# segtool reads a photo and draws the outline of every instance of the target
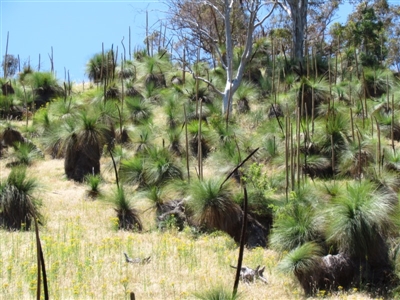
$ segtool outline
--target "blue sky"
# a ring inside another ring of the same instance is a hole
[[[122,48],[121,41],[124,36],[124,44],[128,52],[129,25],[131,28],[132,50],[138,46],[144,48],[146,8],[149,12],[149,25],[158,30],[160,24],[155,24],[157,20],[162,19],[164,6],[161,1],[97,1],[93,0],[47,1],[36,1],[28,0],[22,1],[0,0],[0,51],[2,60],[6,48],[7,32],[9,32],[8,54],[20,55],[21,65],[29,59],[32,67],[37,69],[40,55],[41,59],[41,71],[47,71],[51,68],[49,55],[53,46],[54,64],[57,78],[64,80],[64,67],[69,73],[72,81],[88,81],[84,73],[87,61],[96,53],[101,52],[103,42],[105,50],[110,49],[112,44],[121,54]],[[348,14],[352,9],[351,5],[345,4],[341,8],[336,21],[345,22]]]
[[[118,46],[119,57],[123,50],[121,43],[121,39],[125,36],[124,43],[128,52],[129,26],[131,27],[132,50],[137,46],[144,46],[143,41],[145,37],[146,8],[149,12],[150,26],[162,17],[161,9],[163,5],[158,1],[142,1],[138,2],[132,1],[11,1],[1,0],[0,20],[1,62],[6,49],[7,32],[9,32],[8,54],[20,55],[21,64],[29,58],[32,67],[37,68],[40,54],[41,58],[41,71],[48,71],[51,67],[49,55],[53,46],[54,66],[59,79],[64,79],[64,66],[70,73],[71,80],[78,81],[86,80],[84,73],[86,63],[94,54],[102,51],[102,42],[106,51],[111,45]],[[160,25],[155,25],[158,30]]]

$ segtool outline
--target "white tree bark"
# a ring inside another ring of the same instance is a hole
[[[231,24],[236,21],[231,19],[231,15],[233,4],[239,0],[222,0],[224,9],[222,11],[210,1],[196,0],[203,5],[207,5],[213,8],[217,16],[223,19],[225,30],[225,44],[226,54],[225,59],[220,51],[217,43],[217,39],[213,38],[211,33],[206,28],[202,27],[194,20],[180,19],[181,23],[189,24],[199,32],[210,40],[215,40],[214,48],[226,73],[226,82],[224,90],[220,90],[205,78],[199,77],[193,71],[189,70],[194,78],[205,82],[212,86],[215,91],[221,95],[223,99],[222,110],[224,114],[232,110],[232,98],[242,81],[245,68],[252,55],[252,47],[255,30],[264,23],[264,22],[272,13],[277,3],[276,0],[249,0],[240,2],[248,18],[248,26],[245,41],[244,50],[240,60],[239,66],[235,69],[233,64],[234,46],[232,38],[232,31]],[[271,4],[271,9],[263,17],[261,11],[264,8],[265,13],[267,4]],[[181,18],[181,16],[175,14],[175,18]]]
[[[264,16],[261,20],[257,21],[259,11],[264,4],[257,0],[253,0],[246,2],[248,13],[249,11],[249,19],[245,45],[243,53],[241,57],[239,66],[237,70],[233,70],[233,47],[231,27],[231,21],[230,14],[234,0],[224,0],[225,2],[224,22],[225,26],[226,46],[226,61],[224,67],[227,74],[227,78],[224,91],[220,94],[223,96],[222,111],[224,114],[232,111],[232,98],[242,81],[245,68],[252,54],[253,35],[256,28],[262,24],[271,14],[275,6],[271,10],[268,14]]]

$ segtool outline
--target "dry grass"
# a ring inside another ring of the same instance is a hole
[[[232,289],[235,272],[230,266],[236,264],[238,249],[230,238],[222,234],[205,235],[196,238],[189,229],[179,232],[172,230],[162,233],[154,229],[151,212],[143,215],[146,232],[140,234],[115,230],[115,217],[113,209],[102,201],[91,201],[86,197],[87,185],[65,180],[63,168],[63,160],[48,160],[37,162],[29,169],[29,174],[37,178],[42,186],[37,196],[43,200],[42,211],[46,219],[46,225],[40,229],[47,270],[51,299],[127,299],[129,292],[133,291],[138,299],[195,299],[193,293],[204,291],[220,284],[228,290]],[[34,299],[36,290],[36,257],[34,232],[10,232],[0,229],[0,299]],[[259,248],[251,251],[245,250],[244,264],[253,267],[260,265],[266,265],[267,286],[260,282],[250,285],[241,284],[239,290],[243,295],[243,299],[299,299],[304,297],[296,281],[279,273],[275,269],[278,259],[277,254],[270,250]],[[148,265],[132,265],[125,262],[122,252],[126,252],[132,257],[153,257]],[[338,293],[331,297],[334,299],[367,299],[368,297],[355,291],[348,293]],[[9,170],[2,163],[0,176],[3,180],[7,177]],[[103,183],[103,193],[112,189],[112,183]],[[143,211],[146,207],[146,203],[137,203]],[[320,297],[326,296],[324,291],[320,291]]]

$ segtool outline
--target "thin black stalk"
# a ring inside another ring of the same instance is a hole
[[[233,296],[236,296],[238,288],[240,275],[242,264],[244,253],[245,238],[246,234],[247,224],[248,202],[248,198],[246,186],[244,185],[243,184],[244,198],[244,207],[242,224],[240,240],[240,244],[238,260],[235,279],[234,284],[233,292]]]
[[[187,117],[185,105],[183,107],[184,111],[185,125],[184,123],[185,129],[185,137],[186,155],[186,166],[187,170],[188,182],[190,185],[190,180],[189,163],[189,149],[188,134],[187,121]]]
[[[115,173],[117,187],[119,190],[119,182],[118,173],[116,165],[111,149],[113,147],[107,147],[109,148],[109,152],[112,160]]]

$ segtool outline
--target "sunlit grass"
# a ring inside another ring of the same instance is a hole
[[[203,294],[207,289],[211,291],[217,286],[229,293],[233,288],[235,269],[230,267],[237,265],[238,247],[228,235],[218,232],[212,234],[198,235],[187,227],[180,232],[173,228],[163,232],[157,231],[154,222],[154,210],[147,210],[150,205],[148,199],[136,199],[145,230],[141,233],[115,230],[116,215],[112,207],[101,201],[87,201],[87,184],[67,180],[64,174],[64,161],[47,159],[30,167],[27,171],[29,176],[38,177],[41,187],[36,196],[42,200],[43,205],[41,209],[45,225],[40,228],[40,233],[46,266],[51,299],[129,299],[129,293],[134,292],[137,299],[196,299],[196,294]],[[17,299],[36,299],[36,249],[34,231],[12,232],[0,228],[0,300]],[[304,294],[296,280],[278,271],[277,267],[279,258],[277,253],[269,249],[258,248],[251,250],[245,250],[243,264],[252,268],[266,266],[265,274],[269,284],[257,283],[249,285],[239,284],[239,292],[242,299],[302,299]],[[368,296],[352,289],[350,292],[340,291],[336,294],[330,295],[330,299],[368,299]],[[102,189],[106,193],[116,188],[113,176],[103,173]],[[124,252],[133,258],[142,258],[151,256],[151,263],[143,265],[125,263]],[[0,161],[0,179],[5,181],[10,171],[5,167],[6,161]],[[317,296],[326,297],[322,290]]]

